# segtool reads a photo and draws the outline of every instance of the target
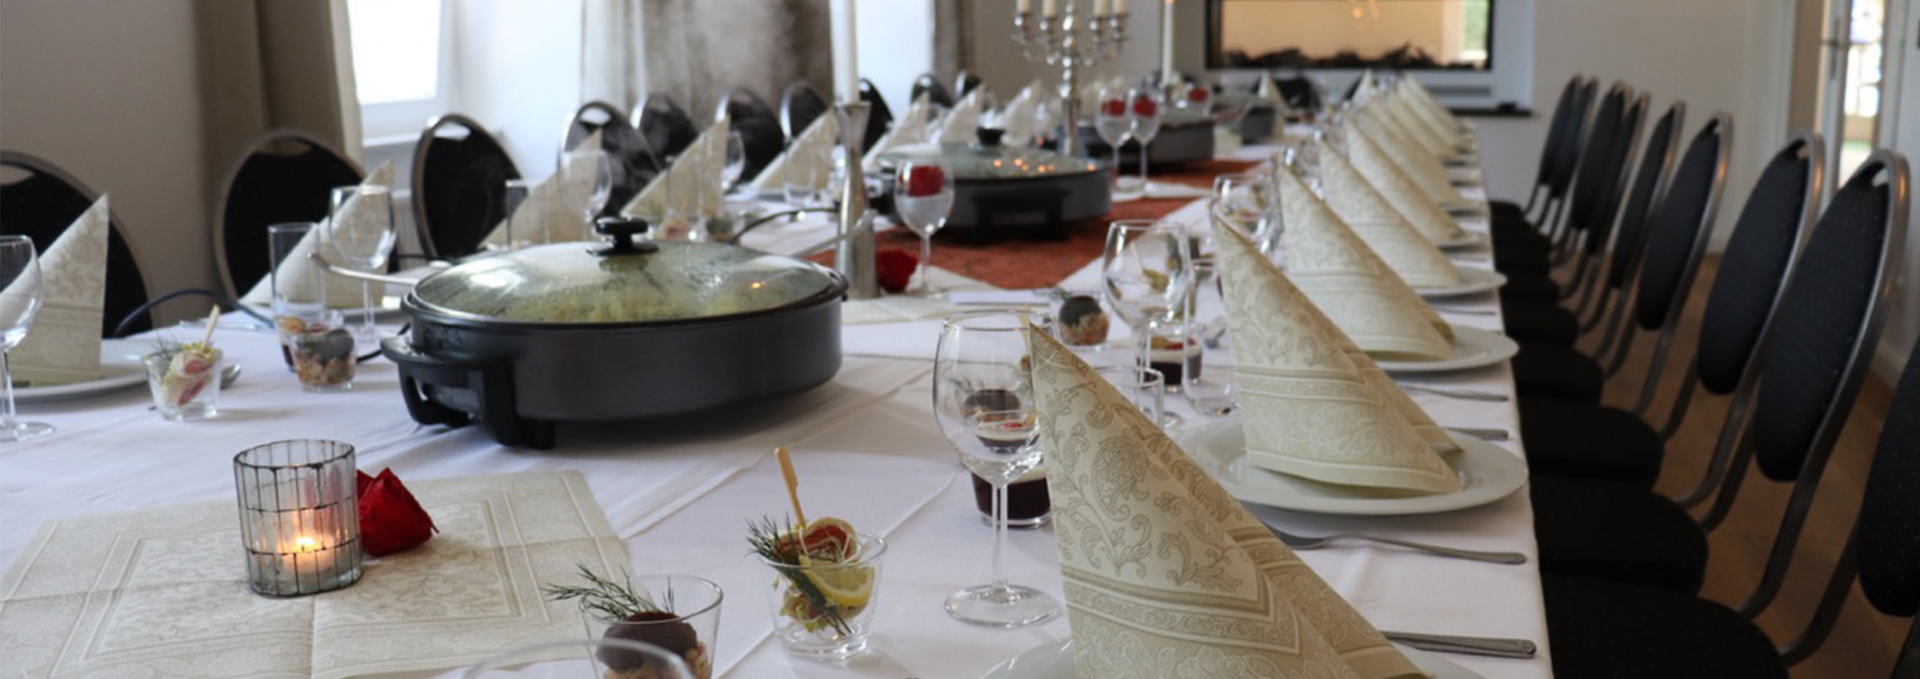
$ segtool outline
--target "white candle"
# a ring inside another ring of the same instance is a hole
[[[1020,14],[1028,14],[1031,10],[1031,0],[1017,0],[1016,5],[1016,12]]]
[[[1127,0],[1113,0],[1113,12],[1116,14],[1125,14],[1127,11]]]
[[[1045,16],[1049,18],[1055,17],[1057,13],[1056,0],[1044,0],[1043,9]]]
[[[1164,0],[1162,16],[1162,47],[1161,70],[1163,84],[1174,82],[1174,54],[1173,50],[1174,38],[1174,0]]]
[[[1092,14],[1096,17],[1105,16],[1108,12],[1108,0],[1094,0],[1093,5]]]

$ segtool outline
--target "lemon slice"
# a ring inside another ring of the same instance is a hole
[[[854,607],[865,606],[871,598],[874,584],[874,569],[870,567],[827,567],[807,569],[802,571],[830,602],[843,607]]]

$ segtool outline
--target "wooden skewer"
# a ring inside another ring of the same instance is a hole
[[[798,480],[787,445],[777,446],[775,453],[781,467],[788,494],[798,524],[795,529],[796,550],[802,567],[810,565],[805,538],[807,522],[797,492]]]
[[[205,334],[201,345],[203,350],[211,349],[211,338],[216,326],[221,313],[219,308],[216,304],[213,308],[206,322]]]

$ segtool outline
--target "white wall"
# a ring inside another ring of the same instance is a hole
[[[1897,98],[1883,100],[1882,143],[1906,155],[1910,163],[1920,162],[1920,47],[1916,47],[1913,21],[1920,16],[1920,0],[1892,0],[1889,4],[1887,41],[1892,69],[1888,73],[1889,82],[1898,84]],[[1920,200],[1910,197],[1905,263],[1890,303],[1891,308],[1875,362],[1876,372],[1885,379],[1894,380],[1905,367],[1920,335],[1920,282],[1920,231],[1920,221],[1914,213],[1920,210]]]
[[[157,292],[188,286],[216,286],[210,246],[209,195],[201,169],[202,139],[192,0],[4,0],[0,2],[0,148],[30,153],[59,165],[96,190],[110,194],[113,209],[127,228],[126,238],[141,261],[150,288]]]
[[[913,79],[933,69],[934,27],[933,0],[855,0],[858,75],[873,82],[895,115],[902,115],[910,102],[909,96]]]
[[[520,0],[469,0],[455,3],[457,28],[454,54],[461,71],[455,87],[456,108],[491,129],[504,131],[503,141],[523,177],[537,181],[551,174],[557,166],[557,156],[567,123],[580,104],[581,0],[527,2]]]

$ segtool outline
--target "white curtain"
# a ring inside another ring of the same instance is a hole
[[[832,92],[831,36],[827,0],[639,0],[642,10],[646,91],[668,94],[698,120],[710,119],[721,95],[730,87],[746,87],[760,95],[776,109],[781,95],[790,83],[805,80],[824,95]]]

